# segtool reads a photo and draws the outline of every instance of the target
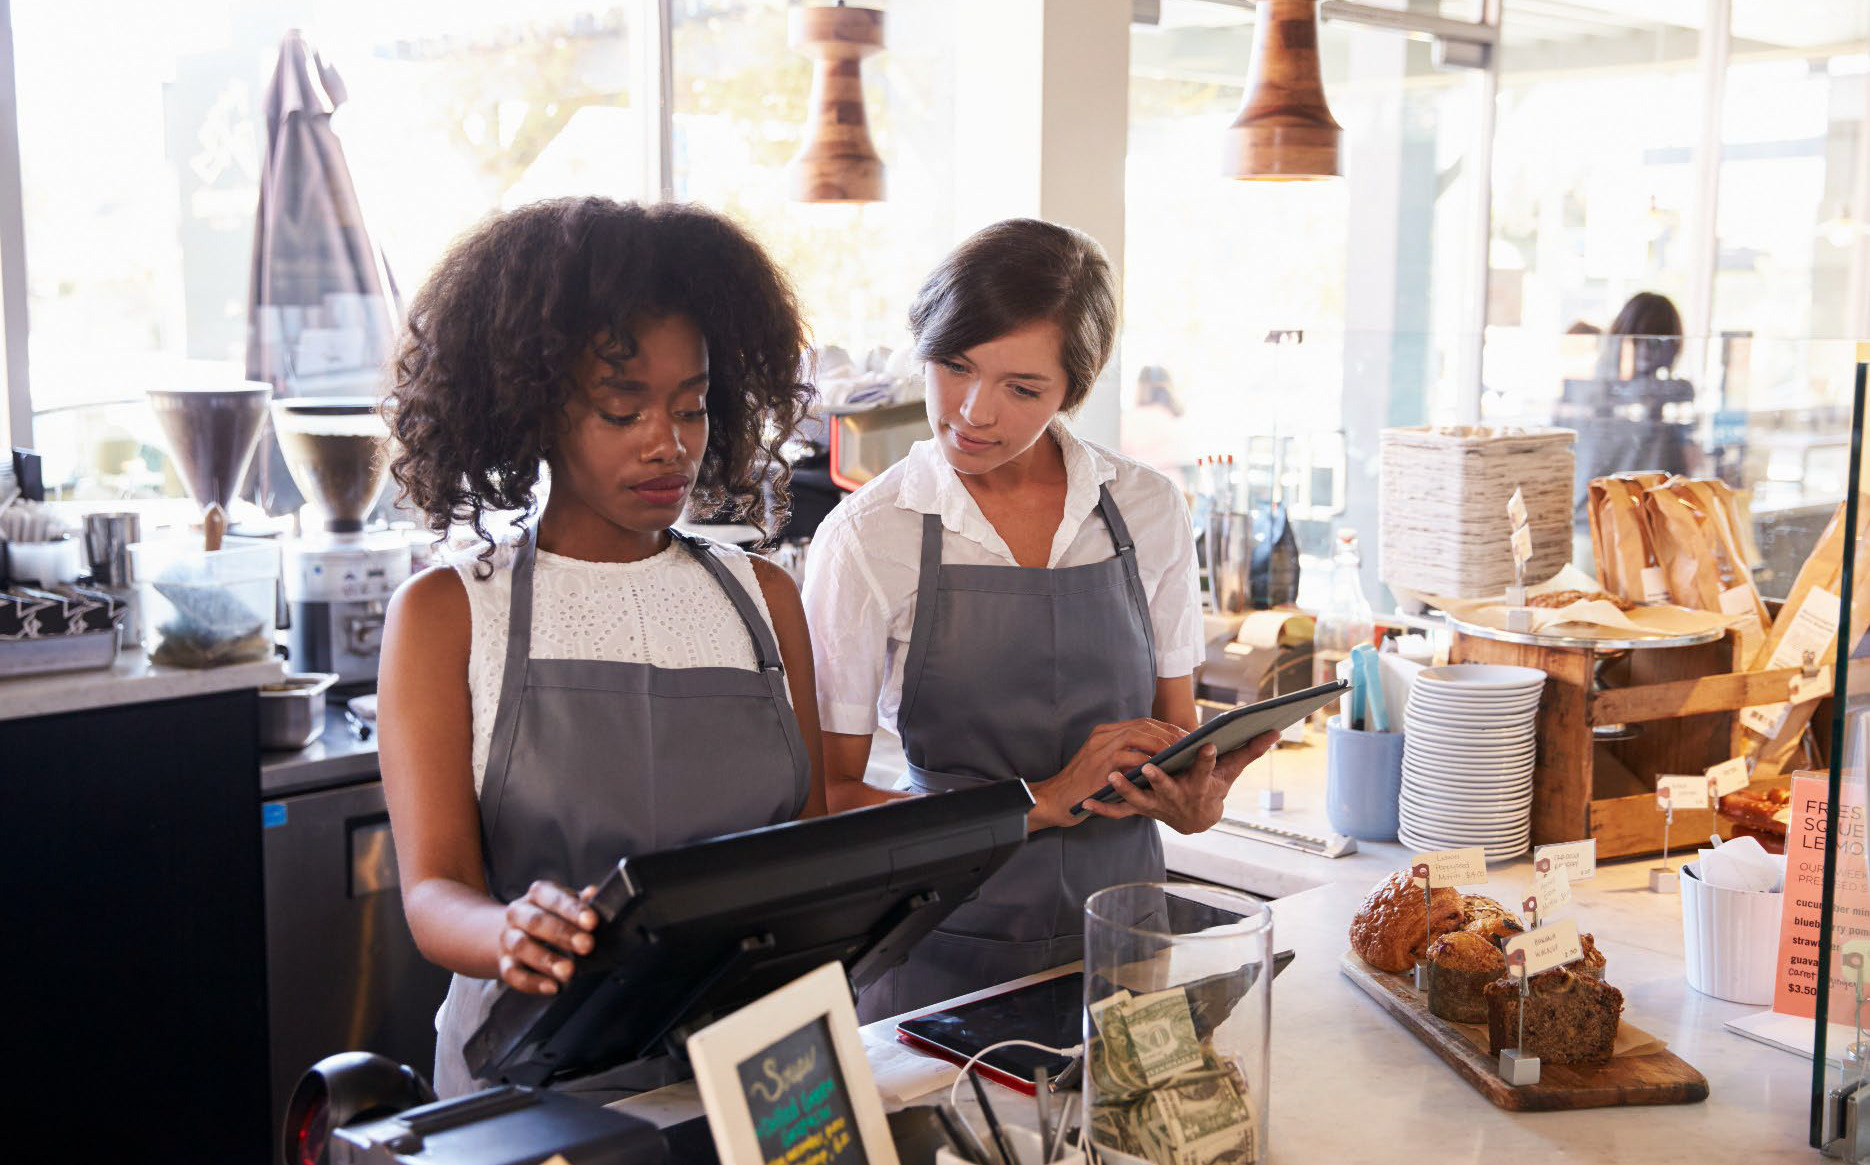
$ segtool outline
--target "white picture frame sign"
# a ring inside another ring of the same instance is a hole
[[[688,1037],[686,1046],[718,1156],[724,1165],[777,1165],[814,1160],[830,1165],[899,1165],[882,1101],[861,1040],[847,975],[839,963],[829,963]]]

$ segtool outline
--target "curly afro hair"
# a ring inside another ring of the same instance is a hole
[[[454,244],[412,302],[384,413],[399,447],[390,472],[439,537],[456,525],[470,526],[485,543],[480,559],[490,561],[496,545],[484,522],[488,510],[532,514],[543,456],[562,423],[577,363],[600,335],[614,336],[631,355],[630,325],[642,319],[681,313],[694,321],[706,341],[712,375],[707,400],[710,430],[694,493],[697,509],[772,531],[783,523],[789,499],[787,467],[777,452],[803,418],[815,395],[800,375],[806,338],[795,295],[782,273],[749,235],[720,215],[694,205],[620,203],[595,196],[544,201],[489,218]]]

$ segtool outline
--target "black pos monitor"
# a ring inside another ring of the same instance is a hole
[[[667,1054],[681,1059],[686,1035],[831,960],[841,961],[859,989],[902,960],[912,946],[972,894],[1024,841],[1032,797],[1022,781],[1005,781],[746,832],[621,861],[599,886],[592,905],[600,919],[593,949],[555,996],[538,996],[504,988],[464,1050],[469,1068],[478,1078],[510,1084],[541,1085]]]

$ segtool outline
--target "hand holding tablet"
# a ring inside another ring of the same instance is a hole
[[[1329,683],[1253,704],[1235,708],[1214,718],[1149,759],[1145,764],[1153,764],[1166,774],[1174,775],[1193,765],[1203,745],[1213,744],[1219,756],[1244,746],[1262,733],[1284,729],[1335,699],[1350,686],[1344,680]],[[1126,779],[1139,788],[1147,789],[1151,784],[1141,764],[1124,773]],[[1108,802],[1120,800],[1118,788],[1107,787],[1085,799]],[[1072,816],[1082,816],[1090,812],[1081,803],[1071,807]]]

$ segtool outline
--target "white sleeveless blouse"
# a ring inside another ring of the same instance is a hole
[[[643,663],[662,668],[722,666],[751,669],[758,666],[750,637],[730,598],[702,563],[673,539],[665,550],[646,559],[625,563],[591,562],[539,551],[534,570],[532,657]],[[468,593],[472,635],[468,674],[472,704],[472,766],[477,795],[483,782],[505,666],[515,543],[508,539],[496,549],[491,577],[476,578],[474,551],[452,562]],[[711,542],[709,547],[746,591],[770,629],[771,617],[747,552]]]

